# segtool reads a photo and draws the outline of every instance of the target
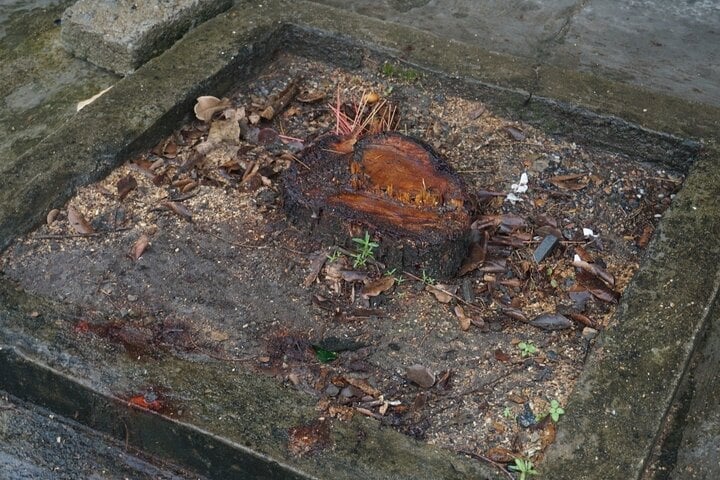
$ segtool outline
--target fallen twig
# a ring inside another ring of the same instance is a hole
[[[92,237],[96,237],[104,235],[130,230],[134,228],[133,226],[129,227],[123,227],[111,230],[108,230],[91,233],[83,234],[56,234],[38,235],[33,237],[34,239],[41,240],[57,240],[75,238]]]
[[[456,453],[468,456],[478,460],[483,461],[494,466],[494,467],[503,472],[506,477],[511,480],[514,480],[513,476],[511,475],[503,465],[492,460],[482,455],[467,451],[463,450],[456,450]]]
[[[479,306],[472,303],[466,301],[461,297],[453,293],[432,284],[432,287],[443,293],[448,295],[455,299],[461,303],[477,311],[482,312],[482,308]],[[423,279],[412,274],[406,271],[403,271],[403,274],[411,278],[424,283]]]
[[[270,121],[288,105],[298,93],[300,84],[302,80],[302,77],[297,77],[290,82],[273,100],[269,102],[260,115],[263,119]]]

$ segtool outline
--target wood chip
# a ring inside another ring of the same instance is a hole
[[[166,201],[161,203],[161,206],[172,212],[189,222],[192,222],[192,212],[188,208],[181,204],[173,201]]]

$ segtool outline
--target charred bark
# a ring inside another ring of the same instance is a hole
[[[405,269],[416,273],[424,270],[431,275],[450,277],[456,273],[467,251],[472,213],[471,201],[463,181],[430,146],[419,140],[394,132],[364,136],[357,141],[355,137],[326,134],[300,153],[300,161],[293,164],[284,174],[284,206],[288,215],[296,224],[308,224],[316,235],[343,242],[351,236],[361,236],[367,229],[381,245],[377,257],[391,268]]]

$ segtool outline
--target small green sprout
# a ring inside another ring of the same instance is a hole
[[[327,363],[337,359],[338,353],[333,351],[327,350],[320,347],[315,346],[314,348],[316,355],[317,359],[322,363]]]
[[[326,255],[327,259],[330,263],[334,262],[338,260],[342,254],[339,249],[335,249],[331,254]]]
[[[528,342],[523,341],[518,344],[518,348],[520,349],[522,357],[526,357],[534,354],[537,352],[537,348],[533,343],[532,341],[526,341]]]
[[[534,468],[533,462],[528,459],[518,458],[514,458],[515,464],[507,467],[512,470],[520,473],[519,480],[526,480],[528,476],[533,475],[537,475],[538,473]]]
[[[553,421],[557,423],[561,415],[563,415],[565,412],[557,400],[551,400],[550,405],[549,411],[541,413],[536,416],[536,421],[540,422],[549,415]]]
[[[565,412],[561,406],[558,401],[553,399],[550,403],[550,408],[549,413],[551,417],[554,422],[558,422],[560,416],[564,414]]]
[[[511,418],[513,415],[513,413],[510,407],[508,406],[506,406],[503,411],[503,417],[506,418]]]
[[[396,274],[397,268],[393,268],[393,269],[386,271],[384,275],[386,276],[390,276],[394,278],[397,285],[399,285],[405,282],[406,278],[400,274]]]
[[[436,279],[431,276],[427,274],[425,270],[423,270],[421,280],[424,284],[429,285],[435,285],[436,281]]]
[[[357,243],[356,253],[350,255],[354,260],[353,267],[356,268],[365,266],[369,260],[374,260],[374,250],[380,245],[377,243],[372,241],[369,232],[366,231],[363,238],[357,238],[359,237],[352,238],[352,242]]]

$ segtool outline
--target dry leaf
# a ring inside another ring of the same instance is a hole
[[[83,235],[87,235],[95,233],[94,229],[92,227],[82,215],[73,206],[69,206],[67,210],[68,217],[68,221],[72,229],[77,233]]]
[[[511,318],[519,321],[526,322],[528,321],[527,316],[520,310],[515,308],[508,307],[504,308],[501,308],[501,312]]]
[[[494,356],[496,360],[503,362],[508,362],[511,360],[511,356],[508,354],[502,351],[503,350],[499,348],[494,351]]]
[[[455,306],[454,311],[459,320],[461,331],[467,331],[470,327],[471,323],[471,319],[465,315],[464,309],[459,305]]]
[[[325,98],[325,93],[318,91],[313,92],[306,92],[301,95],[297,96],[297,101],[303,103],[315,103],[320,101]]]
[[[544,427],[540,434],[541,450],[545,451],[544,450],[555,442],[556,434],[556,426],[554,422],[546,422]]]
[[[261,117],[266,120],[272,120],[275,115],[275,110],[272,105],[268,105],[260,114],[260,118]]]
[[[585,174],[571,174],[567,175],[563,175],[555,176],[549,179],[552,184],[561,189],[570,190],[574,191],[584,189],[588,184],[588,180]]]
[[[435,296],[438,301],[442,303],[449,303],[452,299],[454,294],[457,289],[457,286],[449,286],[441,284],[437,284],[435,285],[426,285],[426,289]]]
[[[486,110],[486,108],[484,105],[480,105],[468,114],[468,118],[471,120],[475,120],[484,114]]]
[[[618,303],[621,294],[609,288],[596,276],[582,269],[576,269],[576,279],[579,285],[580,285],[588,291],[595,297],[600,300],[610,303]]]
[[[116,184],[118,196],[120,201],[124,200],[131,191],[137,187],[137,182],[134,177],[130,173],[128,175],[120,179]]]
[[[322,268],[327,260],[327,255],[325,251],[320,251],[317,255],[310,263],[310,271],[303,281],[303,286],[308,287],[314,283],[318,276]]]
[[[596,326],[592,320],[587,316],[583,314],[575,312],[572,312],[568,314],[571,319],[576,322],[586,327],[596,328]]]
[[[390,276],[384,276],[364,286],[361,294],[363,298],[367,299],[378,295],[390,289],[394,285],[395,281],[394,277]]]
[[[506,448],[502,447],[493,447],[485,453],[485,456],[494,462],[499,463],[509,463],[513,461],[518,455],[512,451]]]
[[[197,102],[194,107],[195,114],[198,119],[205,122],[209,122],[215,113],[222,111],[230,106],[230,102],[228,98],[219,99],[213,96],[201,96],[197,98]]]
[[[637,246],[641,248],[645,248],[648,244],[654,232],[654,229],[652,225],[646,225],[643,229],[642,233],[636,242]]]
[[[608,272],[597,265],[592,263],[589,263],[581,259],[580,255],[576,255],[572,263],[573,266],[581,269],[591,274],[596,276],[606,283],[611,287],[615,286],[615,281],[613,276]]]
[[[369,282],[369,276],[367,272],[363,272],[354,270],[339,270],[340,275],[342,279],[347,282]]]
[[[129,256],[132,260],[137,261],[143,254],[147,248],[150,244],[149,236],[143,233],[134,244],[129,254]]]
[[[573,324],[573,322],[562,314],[556,313],[544,313],[539,315],[529,322],[533,326],[546,330],[558,330],[570,328]]]
[[[347,383],[360,390],[367,395],[377,398],[383,394],[379,390],[371,386],[366,380],[358,378],[345,376],[344,379]]]
[[[87,99],[79,102],[78,103],[76,107],[76,111],[78,112],[84,108],[86,106],[92,103],[112,88],[112,86],[109,87]]]
[[[471,245],[469,254],[464,260],[459,272],[457,276],[462,276],[480,267],[485,262],[487,248],[485,242],[481,243],[474,243]]]

